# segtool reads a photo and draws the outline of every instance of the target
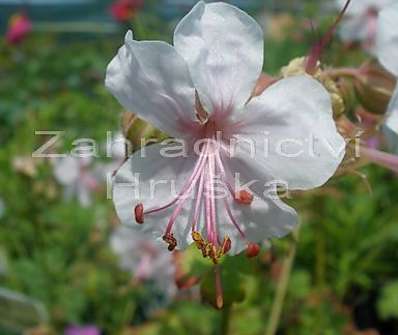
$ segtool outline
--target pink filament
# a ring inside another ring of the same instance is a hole
[[[215,193],[214,183],[217,171],[221,176],[221,182],[228,189],[233,200],[235,194],[234,189],[231,184],[227,182],[227,174],[222,162],[217,144],[212,146],[211,142],[214,138],[206,142],[195,165],[193,172],[186,182],[177,196],[167,204],[157,208],[149,209],[143,213],[146,215],[161,211],[176,205],[171,215],[165,231],[166,235],[171,233],[177,218],[181,213],[184,205],[192,190],[197,186],[193,217],[192,231],[196,231],[201,209],[202,199],[204,203],[204,216],[207,235],[207,240],[217,247],[223,243],[219,240],[217,225],[217,218],[216,211],[217,201]],[[226,199],[224,199],[224,206],[231,222],[237,230],[242,238],[245,238],[245,234],[239,226]]]

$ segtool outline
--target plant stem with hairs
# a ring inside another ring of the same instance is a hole
[[[284,260],[282,266],[282,270],[280,279],[277,286],[275,296],[272,307],[271,313],[269,318],[267,327],[265,335],[275,335],[277,331],[279,325],[287,290],[292,268],[294,261],[296,253],[297,245],[299,236],[300,224],[299,224],[293,233],[293,239],[289,248],[287,255]]]

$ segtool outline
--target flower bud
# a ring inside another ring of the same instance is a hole
[[[124,137],[130,142],[134,150],[143,146],[150,142],[150,139],[154,138],[158,139],[162,137],[162,133],[156,129],[146,122],[140,119],[134,114],[130,112],[124,112],[122,115],[122,119],[121,121],[122,125],[122,129]]]
[[[396,83],[396,79],[379,65],[375,63],[369,63],[362,66],[359,72],[359,76],[356,77],[355,84],[355,88],[358,99],[365,109],[372,113],[379,114],[384,114],[386,111]]]

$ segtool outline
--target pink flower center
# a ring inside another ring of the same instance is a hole
[[[231,180],[222,158],[221,151],[228,151],[225,144],[229,141],[230,135],[225,129],[232,130],[234,126],[226,127],[216,120],[210,118],[200,129],[200,143],[198,157],[192,172],[182,187],[177,196],[169,202],[162,206],[145,210],[140,202],[134,209],[136,222],[142,225],[145,216],[160,212],[173,207],[163,238],[171,252],[178,245],[173,233],[173,228],[187,201],[194,194],[193,213],[191,227],[193,241],[201,251],[204,257],[209,257],[214,263],[231,249],[231,239],[227,236],[220,236],[217,211],[222,209],[232,225],[242,239],[246,239],[245,235],[234,216],[229,200],[234,201],[239,204],[249,206],[253,200],[253,195],[247,190],[236,190],[228,180]],[[206,236],[202,237],[198,230],[198,223],[202,212],[204,219]],[[216,184],[222,188],[215,188]],[[221,194],[220,190],[226,191]]]

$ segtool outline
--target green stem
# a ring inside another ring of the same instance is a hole
[[[323,288],[325,284],[325,280],[326,258],[326,246],[325,239],[324,228],[322,224],[322,220],[320,220],[316,226],[316,258],[315,262],[316,266],[316,283],[318,288]]]
[[[286,257],[283,262],[281,276],[277,286],[275,296],[272,307],[271,313],[268,321],[268,325],[265,334],[268,335],[275,335],[277,331],[280,321],[282,311],[287,291],[289,281],[293,264],[295,258],[297,245],[299,236],[300,224],[299,224],[293,233],[293,239]]]
[[[229,334],[229,330],[231,315],[231,306],[229,305],[225,305],[221,312],[221,330],[220,334],[223,335],[227,335]]]

